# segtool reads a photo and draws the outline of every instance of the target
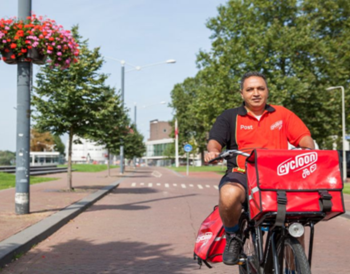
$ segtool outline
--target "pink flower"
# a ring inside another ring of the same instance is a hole
[[[59,56],[62,56],[62,53],[61,52],[57,52],[58,57]]]
[[[48,51],[47,49],[47,53],[50,54],[53,52],[49,50]]]

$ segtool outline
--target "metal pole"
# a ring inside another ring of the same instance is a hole
[[[134,109],[134,121],[135,131],[137,127],[136,124],[136,119],[137,115],[136,117],[137,110],[137,106],[135,102]],[[133,158],[134,170],[136,167],[136,156],[134,156]]]
[[[189,173],[189,152],[187,152],[187,165],[186,174],[188,177]]]
[[[178,122],[176,117],[175,122],[175,166],[178,167],[179,167],[179,163],[178,148]]]
[[[340,86],[342,93],[342,126],[343,152],[343,182],[345,183],[347,179],[347,175],[346,158],[346,153],[345,148],[346,136],[345,116],[345,96],[344,87],[342,86]]]
[[[122,67],[121,68],[121,93],[122,105],[124,108],[124,83],[125,67],[125,63],[123,60],[121,63]],[[123,140],[121,140],[120,151],[120,174],[124,174],[124,151]]]
[[[30,164],[30,105],[31,95],[30,82],[32,70],[30,62],[19,62],[17,68],[17,124],[16,147],[16,182],[15,205],[15,213],[21,215],[29,213],[29,206]],[[24,20],[31,15],[31,0],[18,0],[18,18]]]

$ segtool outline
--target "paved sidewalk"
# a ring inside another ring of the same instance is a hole
[[[41,177],[59,178],[58,180],[37,184],[31,185],[30,190],[30,214],[24,215],[16,215],[14,198],[15,196],[15,189],[0,190],[0,267],[11,259],[15,254],[19,254],[25,252],[32,246],[51,234],[77,215],[86,208],[102,197],[118,185],[120,181],[132,174],[133,169],[127,170],[123,176],[119,174],[119,169],[111,169],[110,178],[107,171],[93,173],[73,172],[73,183],[74,191],[67,191],[67,173],[45,175]]]
[[[14,199],[15,189],[1,190],[0,193],[0,267],[4,264],[9,262],[15,254],[20,254],[27,251],[33,246],[53,233],[80,213],[89,206],[119,185],[121,181],[132,175],[133,169],[127,170],[124,176],[119,176],[119,169],[111,169],[111,177],[107,177],[107,171],[96,173],[73,173],[73,186],[76,191],[66,191],[66,174],[52,174],[43,177],[57,177],[59,180],[33,185],[31,187],[30,200],[31,214],[19,216],[15,214],[15,208]],[[211,172],[191,172],[189,178],[199,180],[204,179],[219,180],[221,175]],[[344,195],[345,207],[348,212],[342,216],[350,218],[350,195]],[[181,174],[176,173],[179,177],[187,178],[186,173]]]

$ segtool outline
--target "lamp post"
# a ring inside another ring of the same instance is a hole
[[[31,91],[31,86],[32,64],[29,62],[19,62],[17,68],[17,121],[16,152],[16,182],[15,205],[15,211],[17,215],[29,214],[30,187],[30,113]],[[18,0],[18,18],[22,20],[26,19],[27,17],[31,15],[31,10],[32,4],[31,0]]]
[[[142,66],[135,66],[125,62],[124,60],[119,60],[111,57],[107,57],[110,59],[121,62],[121,93],[122,105],[124,105],[124,96],[125,90],[124,86],[125,74],[125,65],[128,65],[134,68],[128,71],[127,72],[135,70],[139,71],[143,68],[159,65],[164,64],[171,64],[176,63],[176,60],[172,59],[167,60],[164,62],[160,62],[152,64]],[[124,151],[123,140],[121,140],[120,153],[120,174],[124,174]],[[136,116],[135,118],[135,126],[136,124]],[[136,107],[135,109],[135,114],[136,112]]]
[[[342,86],[333,86],[335,87],[330,87],[325,90],[331,91],[329,90],[341,89],[342,95],[342,130],[343,154],[342,152],[343,158],[343,181],[346,182],[347,176],[346,160],[345,145],[346,140],[345,135],[346,135],[345,118],[345,96],[344,87]]]

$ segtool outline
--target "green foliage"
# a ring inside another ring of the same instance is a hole
[[[218,7],[218,16],[207,21],[207,26],[212,32],[212,47],[210,51],[200,51],[197,57],[197,63],[200,70],[194,78],[187,79],[181,84],[175,86],[172,93],[172,105],[176,110],[178,119],[186,119],[182,123],[197,133],[205,135],[217,117],[223,110],[239,106],[242,102],[239,92],[240,88],[239,84],[241,76],[248,71],[259,71],[267,76],[270,93],[269,103],[283,105],[296,113],[307,125],[321,148],[328,146],[330,135],[341,136],[341,90],[325,91],[328,86],[344,86],[345,90],[349,89],[350,59],[350,2],[345,0],[296,0],[276,1],[254,0],[246,1],[230,0],[224,5]],[[179,110],[183,104],[181,96],[186,96],[185,112]],[[346,94],[346,109],[350,108],[350,93]],[[180,131],[180,138],[187,138],[187,133]],[[350,113],[347,111],[347,122],[350,123]],[[195,127],[190,124],[196,122]]]
[[[76,25],[72,30],[74,38],[79,41],[80,49],[79,61],[73,64],[67,69],[53,68],[49,65],[43,66],[37,76],[36,87],[34,87],[35,93],[32,100],[35,110],[33,117],[36,123],[36,127],[42,131],[49,131],[55,135],[62,135],[66,133],[69,137],[68,152],[68,188],[72,189],[71,168],[71,152],[73,135],[83,137],[93,135],[101,118],[106,116],[110,109],[111,88],[105,85],[107,75],[99,72],[104,62],[98,48],[89,51],[87,41],[82,41],[78,33],[78,28]]]
[[[14,188],[16,183],[16,176],[13,174],[9,174],[0,172],[0,189]],[[34,184],[56,180],[59,178],[40,177],[30,176],[30,184]]]
[[[170,143],[169,145],[168,143],[164,151],[163,152],[163,156],[166,156],[167,159],[174,159],[175,157],[175,145],[174,143]]]
[[[75,172],[99,172],[107,170],[108,166],[106,165],[102,165],[84,164],[73,164],[72,167]],[[115,166],[110,166],[110,168],[115,168],[119,167],[117,166],[113,165]],[[59,165],[59,167],[68,167],[65,165]]]
[[[146,147],[144,143],[143,142],[144,136],[138,132],[137,128],[133,125],[132,125],[129,130],[128,134],[124,136],[124,144],[125,158],[130,159],[131,159],[135,156],[136,157],[142,157],[146,151]]]
[[[10,151],[0,151],[0,166],[3,165],[14,165],[15,163],[15,153]]]
[[[60,152],[60,154],[65,155],[65,146],[62,141],[60,137],[57,135],[53,135],[54,144],[55,144],[54,150]]]

